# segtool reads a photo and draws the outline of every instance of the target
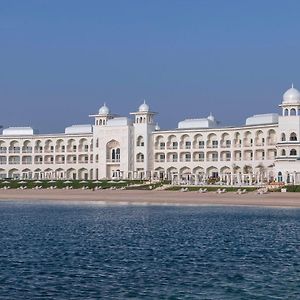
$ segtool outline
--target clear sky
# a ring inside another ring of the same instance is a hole
[[[92,122],[87,116],[96,112],[105,101],[113,112],[126,115],[131,111],[135,111],[145,97],[153,110],[159,112],[158,119],[161,128],[174,128],[178,121],[188,117],[204,117],[211,112],[225,125],[243,124],[245,118],[256,113],[276,112],[284,91],[293,83],[300,89],[300,1],[261,0],[257,1],[209,0],[169,0],[122,0],[118,1],[84,0],[79,1],[73,0],[0,0],[0,124],[7,126],[33,126],[43,132],[61,132],[67,125]]]

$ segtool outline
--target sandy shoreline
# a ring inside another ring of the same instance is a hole
[[[115,204],[143,204],[147,203],[153,205],[157,204],[192,205],[215,205],[238,206],[255,206],[278,207],[300,208],[300,195],[296,193],[271,193],[262,195],[258,195],[253,192],[241,195],[230,193],[219,194],[212,192],[207,193],[163,191],[143,191],[139,190],[133,191],[119,190],[115,191],[107,190],[94,191],[86,190],[0,190],[0,200],[58,200],[89,201],[100,201]]]

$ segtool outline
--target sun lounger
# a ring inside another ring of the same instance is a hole
[[[218,189],[216,192],[219,194],[225,193],[226,191],[225,187],[224,189]]]

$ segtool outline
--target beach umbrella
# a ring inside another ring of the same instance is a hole
[[[117,183],[125,183],[127,182],[122,180]]]
[[[101,181],[97,180],[92,183],[103,183]]]
[[[35,180],[37,181],[34,181],[34,183],[41,183],[43,182],[39,180]]]
[[[83,180],[79,182],[82,183],[80,184],[87,183],[87,181]]]
[[[11,182],[7,181],[4,181],[0,183],[6,184],[9,184]]]
[[[68,181],[64,181],[64,184],[69,184],[73,182],[66,180]]]
[[[21,181],[17,183],[21,184],[25,184],[27,182],[23,181]]]
[[[109,183],[116,183],[116,181],[111,181],[113,180],[109,181],[107,182]]]
[[[51,180],[47,183],[55,183],[57,181]]]

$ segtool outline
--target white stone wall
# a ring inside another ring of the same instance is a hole
[[[274,176],[273,171],[273,167],[276,155],[277,131],[277,125],[254,126],[229,128],[223,128],[207,130],[181,130],[157,132],[153,133],[154,153],[154,171],[156,171],[158,176],[171,179],[172,174],[196,176],[200,174],[206,178],[214,176],[222,177],[228,174],[235,174],[235,180],[242,180],[247,175],[251,174],[255,177],[260,176],[259,181],[263,178],[270,179]]]
[[[77,178],[82,179],[87,178],[91,178],[93,166],[93,154],[92,135],[68,135],[60,134],[58,135],[40,135],[18,136],[0,136],[0,177],[7,177],[36,178],[38,179],[53,178]]]

